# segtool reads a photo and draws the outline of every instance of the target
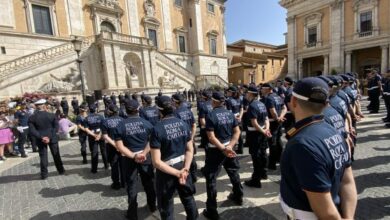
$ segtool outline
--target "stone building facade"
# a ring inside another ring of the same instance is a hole
[[[287,45],[282,45],[278,46],[262,43],[246,40],[240,40],[227,46],[229,67],[228,68],[228,75],[229,83],[238,84],[247,83],[253,83],[257,84],[266,82],[270,82],[287,75]]]
[[[389,67],[390,23],[389,17],[390,5],[390,1],[384,0],[280,0],[280,5],[288,10],[287,16],[288,30],[288,71],[293,77],[298,78],[320,74],[328,74],[338,72],[355,72],[359,74],[360,78],[364,78],[366,69],[371,68],[375,68],[382,72],[386,71]]]
[[[88,90],[118,91],[127,90],[154,92],[160,89],[173,90],[206,86],[213,84],[227,85],[227,55],[225,29],[225,0],[0,0],[0,96],[12,96],[60,85],[75,90],[79,89],[80,76],[76,60],[77,56],[70,41],[75,37],[84,40],[80,58]]]

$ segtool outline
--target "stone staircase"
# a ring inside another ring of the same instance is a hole
[[[214,86],[218,86],[222,88],[228,87],[229,85],[230,84],[218,75],[199,75],[201,76],[196,76],[196,84],[197,84],[199,89],[209,88],[210,87]]]
[[[185,81],[189,82],[190,84],[194,84],[196,79],[193,73],[192,73],[173,60],[167,56],[157,51],[155,51],[155,57],[158,63],[158,64],[163,65],[170,69],[177,74],[178,77]]]

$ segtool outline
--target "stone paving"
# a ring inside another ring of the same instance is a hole
[[[53,219],[57,220],[64,219],[85,220],[94,219],[124,219],[124,213],[127,208],[127,199],[125,190],[114,191],[110,189],[109,171],[103,169],[101,163],[98,174],[93,175],[89,172],[90,164],[82,166],[79,154],[79,146],[77,141],[61,143],[61,152],[65,167],[67,171],[65,176],[58,176],[50,156],[49,173],[49,179],[42,181],[39,177],[39,159],[36,154],[32,154],[28,160],[12,159],[8,160],[22,160],[21,163],[6,169],[1,169],[8,161],[0,166],[0,220],[29,219],[40,220]],[[368,115],[359,125],[359,138],[355,156],[356,160],[353,165],[359,197],[356,219],[390,219],[390,130],[383,127],[380,118],[384,116],[382,108],[381,114]],[[219,209],[222,219],[236,220],[241,219],[285,219],[278,203],[279,171],[269,173],[269,180],[265,181],[261,190],[244,187],[245,193],[244,205],[240,207],[235,206],[225,199],[232,188],[225,173],[221,172],[218,182],[218,193]],[[195,198],[200,212],[205,208],[206,192],[204,178],[200,178],[197,184],[197,193]],[[145,197],[143,192],[138,196],[139,206],[139,219],[159,219],[158,212],[151,214],[145,206]],[[250,177],[251,169],[250,157],[245,155],[240,157],[241,165],[241,177],[243,181]],[[184,212],[179,200],[175,198],[175,207],[176,219],[185,219]],[[204,154],[201,149],[196,157],[199,167],[203,167]],[[142,191],[142,186],[138,187]],[[204,219],[201,215],[200,219]]]

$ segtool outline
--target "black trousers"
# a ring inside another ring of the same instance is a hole
[[[369,107],[370,111],[377,112],[379,111],[380,103],[380,94],[379,90],[375,90],[377,89],[371,91],[370,90],[368,94],[369,96],[369,101],[370,99]]]
[[[209,142],[206,129],[204,128],[200,128],[200,136],[201,140],[200,141],[200,146],[198,147],[202,148],[206,148]]]
[[[236,151],[236,153],[242,154],[243,152],[243,146],[244,144],[242,135],[243,127],[244,126],[240,125],[240,132],[239,136],[238,143]]]
[[[385,95],[384,98],[384,100],[387,112],[386,117],[386,118],[390,119],[390,95]]]
[[[28,131],[27,139],[28,137],[28,139],[31,143],[32,150],[35,152],[38,150],[37,145],[37,138],[32,135],[29,129],[27,129]]]
[[[115,147],[110,144],[106,144],[108,161],[110,163],[111,169],[111,178],[113,183],[117,185],[125,186],[125,181],[124,164],[124,157],[123,159],[121,153],[117,151]]]
[[[194,156],[191,163],[190,169],[190,173],[191,177],[194,182],[195,183],[197,179],[197,174],[196,176],[197,168],[197,164],[195,158],[195,156]],[[198,154],[197,153],[197,149],[194,142],[193,141],[194,155]]]
[[[154,181],[155,183],[154,174],[154,169],[151,163],[150,157],[144,164],[138,164],[132,159],[125,157],[124,156],[123,160],[125,168],[123,169],[126,171],[125,176],[127,185],[128,203],[128,211],[127,211],[129,219],[134,220],[138,219],[137,207],[138,209],[137,197],[138,191],[137,187],[138,179],[138,173],[139,175],[145,192],[147,197],[147,203],[150,208],[156,208],[156,195]]]
[[[266,169],[267,161],[267,155],[266,150],[268,147],[267,139],[264,135],[257,131],[248,131],[247,134],[247,141],[249,149],[249,152],[251,156],[253,164],[253,168],[252,179],[254,181],[260,181],[262,177],[266,175],[267,173]]]
[[[69,108],[63,108],[62,111],[63,109],[63,114],[66,116],[68,116],[69,110]]]
[[[90,151],[91,153],[91,165],[92,163],[91,171],[93,172],[97,172],[99,156],[98,152],[100,147],[100,153],[101,153],[105,169],[106,168],[108,168],[107,154],[106,149],[106,145],[104,141],[104,140],[95,141],[95,138],[91,136],[88,137]]]
[[[219,149],[213,148],[209,148],[205,151],[207,151],[204,170],[204,173],[206,180],[207,197],[206,206],[207,210],[211,213],[217,213],[217,199],[216,201],[217,193],[217,186],[216,182],[222,166],[223,166],[227,173],[233,186],[233,193],[235,197],[243,197],[243,188],[240,180],[239,171],[240,167],[239,162],[237,158],[227,158]]]
[[[41,177],[47,177],[48,175],[48,168],[47,170],[48,164],[48,146],[49,146],[57,171],[60,173],[64,172],[64,169],[60,154],[58,142],[46,144],[41,141],[38,141],[37,144],[39,149],[40,163]]]
[[[196,220],[198,217],[198,213],[197,206],[195,200],[193,196],[195,194],[196,190],[190,175],[188,177],[185,185],[181,185],[177,177],[167,174],[157,170],[156,173],[156,189],[158,206],[160,214],[162,220],[174,220],[174,207],[173,198],[176,190],[178,193],[181,201],[183,205],[187,215],[186,220]],[[183,162],[174,165],[173,167],[177,169],[183,169]]]
[[[85,159],[86,161],[87,155],[87,151],[86,153],[87,145],[87,136],[86,134],[82,134],[80,135],[79,133],[79,140],[81,147],[81,154],[84,160]]]
[[[295,123],[295,118],[293,114],[291,113],[287,113],[285,116],[286,119],[283,124],[285,131],[285,133],[286,135],[288,131],[292,128],[293,128],[293,127]]]
[[[268,139],[268,144],[270,148],[269,161],[268,167],[270,168],[274,168],[276,167],[276,163],[280,162],[281,154],[282,154],[283,146],[281,139],[282,133],[282,126],[276,121],[272,122],[270,122],[270,129],[272,134],[272,138]]]
[[[19,131],[18,129],[18,141],[17,143],[18,149],[21,154],[21,155],[25,155],[25,148],[24,146],[27,140],[28,134],[29,133],[28,129],[23,129],[23,131]]]

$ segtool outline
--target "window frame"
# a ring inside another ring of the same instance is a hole
[[[210,35],[209,42],[209,51],[210,55],[212,55],[216,56],[218,54],[217,41],[217,37],[211,36]],[[212,43],[214,40],[215,42],[215,54],[214,51],[213,45]]]
[[[209,13],[214,15],[215,13],[215,6],[216,6],[213,2],[207,1],[206,2],[206,6],[208,13]],[[213,6],[212,7],[213,10],[211,12],[209,6]]]
[[[149,40],[151,40],[154,44],[154,45],[157,49],[159,44],[158,39],[158,30],[153,28],[149,28],[151,27],[147,28],[147,32],[148,36],[147,34]],[[150,38],[150,31],[154,31],[155,33],[155,41],[153,41],[154,40]]]
[[[179,9],[183,8],[183,0],[172,0],[174,1],[174,5],[178,8],[181,8]],[[180,4],[177,4],[177,1],[180,1]]]
[[[54,14],[54,3],[52,4],[44,4],[38,1],[30,1],[29,4],[29,9],[31,24],[31,29],[32,33],[40,35],[52,36],[56,36],[58,35],[56,26],[56,22]],[[43,7],[48,8],[49,15],[50,21],[51,30],[52,34],[40,33],[36,32],[34,15],[33,10],[33,6]]]
[[[187,40],[185,35],[183,34],[178,34],[177,41],[178,39],[178,52],[181,53],[187,53]],[[184,39],[184,46],[183,44],[184,48],[183,47],[184,51],[182,51],[182,44],[181,46],[180,40],[181,38]]]
[[[358,1],[353,5],[355,24],[355,30],[354,39],[357,39],[361,38],[378,36],[379,34],[379,6],[378,0],[371,0],[370,2]],[[362,32],[361,29],[361,15],[371,11],[371,31]]]

